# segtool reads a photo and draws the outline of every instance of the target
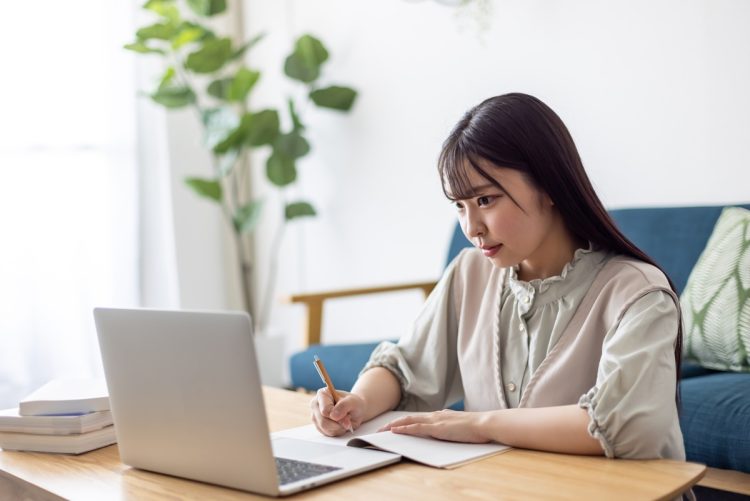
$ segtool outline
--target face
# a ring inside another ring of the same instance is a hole
[[[477,247],[498,267],[509,267],[524,263],[530,264],[536,259],[544,259],[550,244],[550,238],[560,221],[552,202],[546,194],[538,189],[520,172],[513,169],[497,167],[487,162],[481,162],[482,169],[493,177],[505,190],[499,188],[491,183],[470,166],[465,170],[476,195],[471,198],[455,200],[459,221],[465,236]]]

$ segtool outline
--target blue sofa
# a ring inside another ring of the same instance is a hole
[[[750,373],[732,373],[709,370],[684,360],[681,369],[681,406],[680,419],[688,460],[703,463],[711,467],[750,472]],[[673,281],[679,293],[683,290],[692,269],[704,248],[723,207],[719,206],[686,207],[638,208],[613,210],[609,212],[623,232],[637,245],[661,265]],[[312,357],[317,354],[326,361],[335,387],[346,390],[350,389],[377,343],[314,345],[290,358],[292,386],[314,390],[322,385],[313,368]],[[448,254],[448,263],[463,248],[470,245],[456,226]],[[738,205],[749,210],[750,205]]]

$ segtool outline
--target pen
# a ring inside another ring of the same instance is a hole
[[[314,355],[314,364],[317,371],[322,381],[323,381],[332,397],[334,405],[336,405],[340,399],[323,363],[321,359],[316,355]],[[353,429],[351,423],[347,430],[353,434]]]

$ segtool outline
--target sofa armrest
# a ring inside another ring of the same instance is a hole
[[[312,345],[305,349],[292,355],[289,361],[290,374],[292,387],[297,390],[302,389],[306,391],[315,391],[323,385],[314,365],[313,360],[316,355],[325,360],[331,380],[337,390],[350,391],[357,379],[360,372],[369,359],[371,354],[380,342],[366,342],[368,343],[346,344]]]
[[[349,289],[323,292],[299,294],[293,295],[288,298],[288,302],[303,304],[306,308],[305,346],[309,346],[315,344],[320,344],[322,323],[323,319],[323,307],[325,300],[362,295],[384,293],[416,289],[421,289],[426,297],[432,290],[435,286],[437,282],[433,281],[431,282],[424,282],[390,285],[366,288]]]

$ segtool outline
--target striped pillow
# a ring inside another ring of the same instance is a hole
[[[685,357],[698,362],[703,367],[727,371],[750,372],[750,211],[741,208],[729,207],[723,210],[703,251],[691,273],[681,299],[684,321],[685,338],[683,344]]]

